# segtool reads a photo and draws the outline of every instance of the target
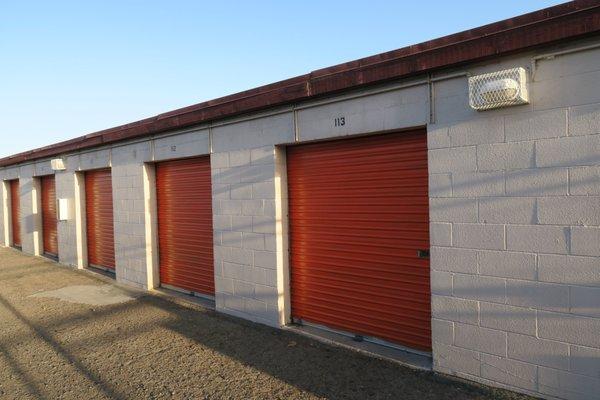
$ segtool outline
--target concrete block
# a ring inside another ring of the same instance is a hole
[[[506,225],[506,237],[507,249],[511,250],[529,252],[537,252],[559,254],[566,254],[568,251],[568,242],[569,228],[550,226],[518,225]]]
[[[452,174],[452,193],[453,197],[473,197],[496,196],[500,196],[504,195],[505,189],[505,181],[504,172],[471,172],[461,173],[457,172]]]
[[[234,289],[234,295],[240,297],[250,298],[254,297],[255,293],[254,288],[256,287],[252,284],[236,280],[233,281]]]
[[[259,148],[251,149],[251,164],[274,164],[275,150],[273,146],[266,146]]]
[[[243,246],[245,249],[260,250],[265,250],[265,238],[263,234],[255,233],[243,233]]]
[[[600,260],[595,257],[581,257],[561,255],[539,255],[538,271],[539,281],[589,286],[595,286],[600,287]]]
[[[436,295],[432,295],[432,318],[466,323],[475,325],[479,323],[479,317],[478,302],[476,301]]]
[[[252,199],[252,188],[251,184],[247,183],[241,183],[237,184],[230,184],[230,195],[231,199],[246,200]]]
[[[116,146],[112,148],[111,162],[113,166],[120,165],[137,165],[141,169],[142,163],[152,161],[151,141],[146,141],[138,143],[121,146]]]
[[[425,125],[428,119],[428,101],[429,97],[427,85],[421,85],[400,89],[385,93],[375,94],[366,97],[351,99],[301,110],[298,111],[297,118],[300,140],[320,139],[372,132],[379,132]],[[341,117],[345,118],[345,125],[336,127],[334,120]]]
[[[475,274],[477,273],[477,252],[474,250],[438,247],[431,247],[431,266],[432,270],[455,272]]]
[[[600,335],[597,333],[600,332],[600,319],[596,318],[591,318],[560,313],[546,312],[540,311],[538,314],[538,336],[542,338],[560,341],[589,347],[600,348]]]
[[[110,166],[111,154],[111,149],[104,149],[102,150],[97,150],[84,153],[80,154],[79,159],[79,166],[81,170],[88,170],[101,168],[105,168]]]
[[[549,368],[540,367],[538,372],[540,392],[553,395],[558,395],[561,397],[569,399],[592,399],[596,398],[600,392],[600,379],[589,377]],[[547,391],[549,387],[551,390]]]
[[[473,199],[433,198],[430,201],[430,221],[435,222],[477,222],[477,200]]]
[[[256,299],[272,305],[278,305],[278,295],[277,288],[272,286],[263,285],[257,284],[255,287],[255,291],[254,298]]]
[[[571,363],[571,372],[596,378],[600,378],[600,349],[573,345],[570,347]]]
[[[547,196],[568,195],[568,169],[545,168],[543,169],[534,169],[510,171],[506,173],[506,194],[509,196]]]
[[[221,243],[223,246],[236,247],[241,248],[242,246],[242,233],[240,232],[224,231],[223,232],[219,232],[221,237]]]
[[[247,200],[242,203],[242,214],[245,216],[260,216],[264,214],[264,200]]]
[[[275,269],[277,260],[276,259],[276,255],[274,252],[266,251],[254,251],[254,265],[260,267],[268,269]]]
[[[512,252],[504,251],[479,251],[478,255],[479,274],[499,277],[521,279],[532,280],[536,280],[536,255],[529,253]]]
[[[222,231],[231,230],[231,225],[232,217],[228,215],[213,215],[213,229],[216,231]]]
[[[586,256],[600,256],[600,228],[596,227],[571,227],[571,254]]]
[[[598,318],[600,318],[600,288],[573,286],[571,288],[571,313],[575,314],[588,316]],[[600,364],[600,359],[598,361]]]
[[[293,113],[287,113],[244,121],[212,128],[213,138],[212,146],[214,152],[218,152],[231,151],[243,149],[250,149],[284,143],[290,143],[294,141],[294,130]]]
[[[489,198],[483,198],[479,199],[479,222],[486,223],[509,224],[534,224],[537,222],[536,207],[536,199],[527,197],[491,197]]]
[[[535,167],[534,141],[528,141],[526,142],[500,143],[481,145],[477,146],[477,166],[479,171],[502,171],[518,169],[527,169]]]
[[[431,245],[436,246],[451,246],[452,242],[452,224],[447,223],[432,222],[430,225],[430,239]]]
[[[566,136],[568,131],[566,130],[567,124],[566,120],[567,114],[565,109],[558,109],[553,110],[509,115],[505,117],[506,141],[510,142],[544,138],[552,138]]]
[[[229,152],[229,167],[245,166],[249,165],[251,160],[250,155],[251,155],[250,150],[238,150]]]
[[[574,136],[591,135],[600,133],[600,104],[592,104],[588,105],[583,105],[569,108],[569,135]]]
[[[452,197],[452,183],[450,174],[429,174],[429,197]]]
[[[274,182],[271,181],[252,183],[252,191],[254,199],[274,199],[275,195],[275,187]]]
[[[537,366],[534,365],[487,354],[481,354],[481,377],[496,382],[510,386],[533,391],[537,391]]]
[[[429,174],[439,173],[462,172],[476,171],[477,167],[476,148],[475,146],[468,146],[470,147],[449,148],[429,150],[428,156],[429,164]]]
[[[212,186],[212,193],[213,201],[216,200],[220,200],[224,199],[227,200],[231,198],[230,195],[230,191],[231,185],[229,184],[213,183]]]
[[[440,343],[434,343],[433,353],[435,354],[434,361],[434,370],[440,372],[448,374],[464,373],[476,376],[479,376],[481,366],[479,353],[474,351],[460,348]]]
[[[242,202],[239,200],[219,200],[219,214],[224,215],[241,215],[241,211],[242,207],[241,206]]]
[[[506,299],[506,295],[505,280],[501,278],[488,277],[473,275],[455,274],[453,281],[453,296],[462,298],[500,303],[505,303]]]
[[[454,333],[455,337],[454,344],[459,347],[490,354],[501,356],[506,356],[507,346],[506,332],[466,324],[456,323]]]
[[[569,312],[569,286],[556,284],[544,283],[530,281],[507,279],[506,284],[507,304],[524,307],[531,307],[539,309],[565,312]]]
[[[542,198],[538,199],[537,211],[538,217],[539,224],[560,225],[600,225],[600,196],[566,196],[564,197]]]
[[[431,293],[444,296],[452,296],[452,288],[453,274],[449,273],[450,272],[436,271],[435,270],[430,272],[431,280]]]
[[[600,195],[600,167],[576,167],[569,169],[569,193],[572,195]]]
[[[566,370],[569,368],[569,345],[562,343],[514,333],[508,333],[508,356],[509,358],[533,364]]]
[[[437,319],[432,319],[431,328],[432,326],[432,341],[438,343],[452,345],[454,341],[454,323],[450,321],[446,321]]]
[[[253,232],[269,234],[274,234],[276,229],[276,222],[274,217],[268,216],[253,216],[252,219]]]
[[[504,249],[505,246],[504,225],[478,224],[464,224],[453,224],[453,229],[452,234],[454,246],[465,248],[479,249],[500,250]]]
[[[230,167],[229,160],[229,152],[224,152],[220,153],[211,153],[210,158],[211,156],[211,161],[210,161],[212,170],[213,169],[217,169],[226,168]]]
[[[232,216],[231,225],[232,230],[240,232],[252,232],[252,217],[250,216]]]
[[[443,125],[429,124],[427,133],[428,145],[428,149],[434,149],[452,147],[449,134],[449,125]]]
[[[453,147],[487,143],[497,143],[505,141],[504,130],[504,121],[502,117],[492,117],[490,118],[474,119],[456,123],[450,126],[449,131],[450,140]]]
[[[518,307],[502,304],[480,302],[480,316],[481,326],[499,330],[528,335],[535,336],[536,332],[536,311],[530,308]]]
[[[179,158],[206,155],[210,153],[208,129],[202,130],[154,139],[154,160],[158,161]]]
[[[536,143],[536,166],[541,167],[568,166],[587,166],[600,164],[600,135],[587,136],[568,137],[557,139],[542,140]]]
[[[225,247],[221,247],[226,251],[222,251],[221,255],[224,262],[228,262],[235,263],[243,265],[252,265],[253,256],[252,251],[247,249],[239,248]]]
[[[215,282],[216,292],[219,293],[225,293],[231,295],[232,295],[234,290],[233,281],[232,279],[225,278],[216,276],[215,278]]]

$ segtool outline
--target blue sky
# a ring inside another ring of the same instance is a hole
[[[174,109],[298,75],[316,69],[402,47],[557,4],[562,1],[527,0],[481,1],[438,1],[416,2],[371,0],[367,1],[209,1],[51,1],[3,0],[0,4],[0,135],[0,157],[31,149],[136,120]]]

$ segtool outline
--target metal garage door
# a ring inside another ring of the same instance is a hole
[[[110,169],[98,170],[85,172],[86,213],[87,244],[88,254],[88,262],[90,266],[103,269],[114,270],[115,266],[114,236],[113,221],[113,206],[111,173]]]
[[[57,222],[56,198],[55,183],[55,179],[54,175],[41,177],[41,196],[43,243],[43,250],[44,254],[54,257],[58,256]]]
[[[295,319],[326,326],[364,336],[373,337],[425,351],[431,350],[429,261],[427,144],[425,131],[414,131],[294,146],[287,149],[290,226],[291,280],[292,315]]]
[[[16,247],[21,247],[21,234],[20,211],[20,192],[19,179],[10,181],[11,211],[12,245]]]
[[[210,157],[198,158],[163,162],[156,165],[156,174],[160,278],[161,284],[205,295],[214,295],[213,227],[212,222],[212,201]]]

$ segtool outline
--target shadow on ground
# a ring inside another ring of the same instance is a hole
[[[522,399],[526,397],[510,392],[457,382],[427,372],[415,371],[393,363],[368,357],[348,350],[332,347],[286,331],[277,330],[230,317],[160,296],[145,295],[124,303],[106,306],[93,306],[29,296],[36,293],[72,285],[103,285],[103,281],[91,275],[25,256],[8,249],[0,249],[0,366],[0,398],[96,398],[259,399]]]

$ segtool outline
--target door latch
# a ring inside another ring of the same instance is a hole
[[[429,259],[430,257],[430,250],[428,249],[420,249],[418,250],[417,251],[417,256],[420,258],[425,259]]]

